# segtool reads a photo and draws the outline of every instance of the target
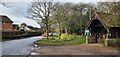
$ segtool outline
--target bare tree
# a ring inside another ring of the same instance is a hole
[[[48,29],[49,29],[49,20],[50,18],[49,18],[54,9],[55,3],[52,2],[52,1],[47,1],[47,2],[46,1],[38,0],[37,1],[35,0],[36,1],[31,3],[30,7],[27,12],[28,12],[28,15],[27,18],[33,19],[33,20],[37,20],[38,21],[38,20],[43,20],[41,21],[42,22],[41,24],[43,24],[46,30],[47,35],[48,35]],[[48,36],[47,36],[47,39],[48,39]],[[40,23],[39,23],[40,24]]]
[[[9,4],[8,4],[5,2],[0,1],[0,5],[7,7],[8,8],[13,6]]]

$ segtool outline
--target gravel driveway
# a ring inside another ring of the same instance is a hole
[[[118,55],[118,51],[114,48],[110,47],[106,47],[95,44],[91,44],[87,45],[86,44],[83,44],[79,45],[73,45],[59,46],[41,46],[41,48],[35,51],[37,52],[41,55]]]

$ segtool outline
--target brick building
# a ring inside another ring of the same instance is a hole
[[[3,24],[1,26],[3,31],[12,31],[13,25],[12,26],[13,21],[11,20],[6,16],[0,15],[1,24]]]

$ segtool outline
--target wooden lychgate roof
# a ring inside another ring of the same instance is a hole
[[[86,27],[88,28],[92,22],[93,20],[97,19],[102,23],[105,28],[114,27],[120,27],[120,16],[119,15],[115,15],[107,13],[103,13],[95,12],[94,13],[91,18],[91,21],[90,19]]]

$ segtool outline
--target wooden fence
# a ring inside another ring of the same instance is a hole
[[[2,34],[2,39],[12,39],[23,38],[28,37],[37,36],[41,35],[41,32],[30,32],[18,31],[8,31],[10,32],[6,31],[3,31]]]

